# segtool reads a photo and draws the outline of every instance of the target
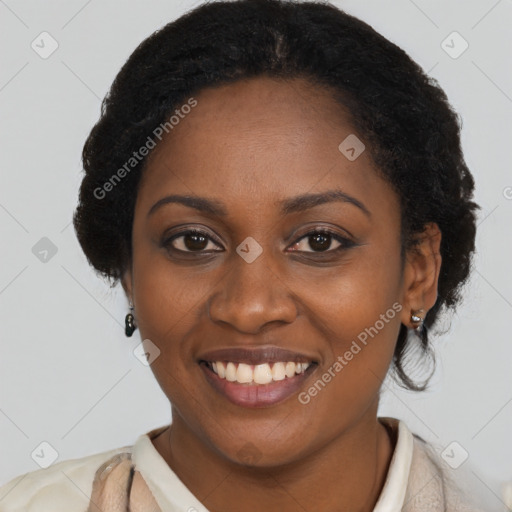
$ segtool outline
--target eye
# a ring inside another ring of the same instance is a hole
[[[351,247],[355,245],[355,243],[345,237],[326,229],[315,229],[317,230],[311,231],[296,241],[290,248],[291,251],[296,252],[309,252],[318,253],[333,252]],[[334,249],[332,246],[333,242],[335,245]],[[313,250],[307,250],[308,247]]]
[[[296,242],[289,247],[290,251],[294,252],[317,253],[333,253],[339,250],[346,249],[355,245],[353,241],[339,234],[324,228],[313,230],[299,238]],[[207,232],[196,229],[189,229],[175,234],[165,240],[162,245],[169,250],[180,253],[200,253],[222,252],[223,248]]]
[[[185,252],[209,252],[213,251],[218,252],[224,249],[218,249],[220,245],[213,241],[212,237],[208,234],[200,230],[187,230],[176,234],[167,239],[163,244],[165,247],[170,248],[176,251]]]

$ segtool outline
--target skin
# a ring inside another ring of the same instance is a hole
[[[372,510],[382,489],[394,447],[392,439],[376,417],[381,384],[389,368],[401,322],[411,328],[411,311],[423,308],[425,312],[435,304],[441,258],[439,254],[441,235],[436,224],[428,224],[416,247],[401,262],[399,199],[389,184],[380,177],[367,150],[350,162],[337,147],[354,130],[349,115],[329,95],[301,79],[278,81],[261,77],[207,90],[195,95],[198,104],[151,154],[137,195],[132,236],[133,250],[131,266],[122,280],[126,293],[134,302],[136,321],[142,339],[149,339],[162,351],[150,367],[172,406],[172,426],[152,441],[158,451],[189,489],[213,512]],[[209,349],[272,344],[309,355],[320,363],[301,390],[306,390],[343,355],[361,332],[376,322],[396,302],[403,307],[333,379],[305,406],[294,396],[270,407],[249,409],[231,403],[208,384],[196,359]],[[370,215],[351,203],[336,201],[323,203],[303,211],[282,215],[277,202],[303,194],[322,192],[339,188],[365,205]],[[206,197],[222,203],[228,215],[223,217],[172,202],[147,215],[157,201],[172,193]],[[333,238],[325,242],[326,251],[320,251],[308,235],[320,227],[355,242],[346,248]],[[261,255],[250,265],[236,253],[236,247],[249,235],[264,249]],[[210,235],[199,249],[185,235],[164,246],[171,234],[186,228],[198,228]],[[250,463],[243,455],[249,447],[256,455]],[[178,253],[191,248],[197,252]]]

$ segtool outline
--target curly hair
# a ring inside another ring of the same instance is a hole
[[[73,220],[79,242],[90,264],[114,286],[131,263],[131,235],[137,189],[148,157],[141,158],[129,173],[104,195],[97,192],[146,142],[157,126],[161,125],[176,108],[202,89],[264,75],[280,79],[306,78],[312,85],[329,89],[334,99],[349,110],[354,125],[364,137],[371,156],[379,170],[399,195],[401,211],[402,253],[414,245],[415,236],[430,222],[436,222],[442,232],[441,253],[442,259],[436,303],[426,316],[421,329],[413,331],[401,324],[393,360],[393,367],[401,385],[412,390],[425,390],[428,378],[420,385],[407,375],[404,365],[414,341],[424,356],[431,354],[429,331],[443,309],[454,309],[461,299],[461,289],[469,275],[475,243],[477,205],[472,201],[474,180],[464,161],[460,140],[461,121],[451,107],[443,90],[401,49],[360,20],[327,3],[311,1],[297,3],[290,0],[236,0],[205,3],[158,30],[139,45],[119,72],[102,104],[100,119],[93,128],[83,148],[84,175]]]

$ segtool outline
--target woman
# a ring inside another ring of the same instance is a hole
[[[427,382],[415,382],[404,362],[415,347],[429,358],[429,332],[443,310],[457,306],[474,250],[476,205],[472,200],[474,183],[461,152],[458,121],[442,90],[405,53],[362,22],[329,5],[268,0],[241,0],[203,5],[153,34],[136,49],[116,78],[83,151],[84,177],[73,225],[88,260],[99,273],[122,285],[131,306],[126,318],[126,336],[139,329],[151,368],[172,406],[172,424],[142,435],[134,445],[63,463],[20,477],[18,490],[3,501],[1,510],[178,511],[405,511],[473,510],[432,449],[398,420],[376,417],[381,385],[390,368],[408,389],[423,390]]]

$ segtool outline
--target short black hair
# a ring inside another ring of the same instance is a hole
[[[419,346],[424,356],[432,355],[428,332],[442,309],[454,309],[461,299],[461,289],[469,274],[475,243],[477,205],[472,201],[474,180],[463,158],[460,140],[461,119],[451,107],[443,90],[405,52],[362,21],[325,2],[280,0],[236,0],[205,3],[158,30],[139,45],[119,72],[102,104],[101,117],[90,133],[83,149],[84,175],[73,220],[79,242],[90,264],[114,286],[131,263],[131,240],[136,194],[147,157],[143,158],[105,193],[98,193],[146,142],[157,126],[162,125],[175,110],[202,89],[265,75],[278,79],[306,78],[312,85],[332,91],[333,98],[347,108],[377,167],[400,197],[402,249],[410,248],[427,223],[436,222],[442,232],[441,253],[442,259],[437,300],[420,329],[413,331],[401,324],[393,361],[396,374],[404,387],[414,390],[425,389],[428,379],[418,385],[407,374],[403,366],[412,344]]]

